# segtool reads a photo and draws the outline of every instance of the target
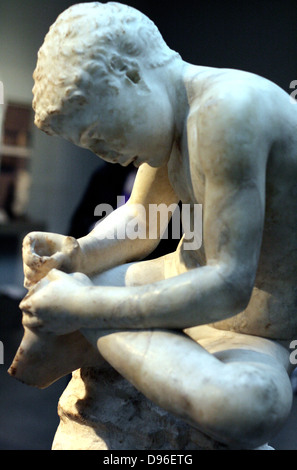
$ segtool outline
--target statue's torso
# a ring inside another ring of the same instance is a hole
[[[271,83],[271,101],[273,105],[267,107],[267,116],[268,136],[271,140],[270,150],[266,160],[263,164],[266,175],[265,187],[265,216],[260,256],[254,289],[248,306],[245,311],[229,319],[216,323],[215,327],[274,339],[291,340],[297,333],[297,188],[297,104],[292,104],[288,95]],[[199,156],[194,153],[188,154],[188,148],[193,146],[191,139],[192,132],[197,134],[195,124],[191,122],[188,126],[185,140],[182,146],[183,158],[176,152],[169,166],[169,175],[172,185],[183,203],[198,203],[203,205],[205,194],[205,175],[201,167],[194,162]],[[185,252],[187,262],[192,268],[194,259],[202,265],[206,262],[203,247],[196,252]],[[265,106],[266,100],[263,104],[259,102],[259,106]],[[174,171],[174,167],[178,168],[178,172]],[[251,213],[246,217],[252,217]]]

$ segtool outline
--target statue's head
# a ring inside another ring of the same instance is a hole
[[[38,54],[38,62],[33,76],[35,81],[33,92],[33,107],[35,111],[35,124],[49,134],[55,133],[51,125],[54,116],[61,115],[67,115],[68,110],[73,113],[86,103],[92,102],[93,97],[99,95],[103,96],[117,95],[123,81],[130,84],[145,93],[149,86],[143,75],[143,70],[161,67],[180,56],[167,46],[154,23],[142,13],[131,7],[122,4],[93,2],[74,5],[62,13],[51,27]]]

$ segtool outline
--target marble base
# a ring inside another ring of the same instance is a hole
[[[186,423],[155,405],[116,372],[111,369],[104,371],[91,368],[87,368],[74,371],[72,378],[60,399],[58,408],[60,423],[53,442],[52,450],[204,450],[227,449],[224,445],[216,442],[201,433]]]
[[[60,423],[53,442],[52,450],[181,450],[228,450],[225,445],[213,440],[184,422],[154,404],[140,393],[127,381],[112,369],[101,371],[92,368],[84,368],[76,371],[72,374],[72,378],[60,399],[58,410],[60,418]],[[260,450],[274,450],[268,446],[262,446]]]

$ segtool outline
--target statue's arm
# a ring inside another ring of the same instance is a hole
[[[114,328],[148,328],[155,327],[180,329],[218,321],[237,314],[246,308],[253,288],[262,238],[263,216],[264,209],[261,203],[260,187],[253,181],[241,187],[233,187],[225,183],[219,185],[209,181],[204,209],[204,235],[207,264],[180,275],[151,284],[133,287],[105,287],[87,286],[81,289],[81,301],[74,308],[80,327],[91,328],[95,327]]]
[[[100,223],[86,236],[77,240],[71,237],[54,233],[38,232],[30,232],[23,241],[23,259],[25,280],[24,284],[26,288],[31,288],[54,268],[68,273],[79,272],[91,276],[127,262],[144,258],[158,246],[161,236],[169,220],[162,220],[163,224],[154,239],[149,237],[148,221],[144,214],[149,215],[149,204],[158,204],[162,202],[169,205],[178,202],[168,179],[167,167],[155,169],[143,164],[138,170],[132,194],[128,202],[113,212]],[[137,238],[132,240],[127,229],[128,225],[134,227],[138,224],[140,231],[146,235],[143,239]]]
[[[207,176],[204,210],[204,240],[207,264],[171,278],[140,286],[122,287],[96,286],[89,284],[82,285],[75,283],[69,275],[56,271],[50,273],[50,282],[42,288],[26,297],[21,308],[30,314],[28,325],[34,326],[42,325],[46,328],[55,330],[58,326],[63,332],[63,323],[69,329],[96,328],[110,329],[135,328],[173,328],[182,329],[221,320],[241,312],[248,304],[254,283],[261,243],[264,212],[264,179],[254,168],[247,179],[241,182],[234,175],[234,167],[232,179],[225,175]]]
[[[168,224],[169,220],[162,220],[162,224],[158,229],[158,238],[151,238],[149,232],[149,205],[164,203],[169,206],[178,202],[177,198],[169,182],[167,166],[156,169],[144,163],[138,170],[131,196],[127,203],[114,211],[100,223],[86,236],[78,240],[81,253],[76,267],[78,271],[88,275],[96,274],[124,263],[144,258],[154,250],[158,244],[163,232]],[[129,236],[129,225],[131,230],[137,226],[137,232],[143,234],[142,238]]]

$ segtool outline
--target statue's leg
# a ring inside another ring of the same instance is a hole
[[[97,346],[103,357],[123,376],[148,398],[161,407],[183,419],[209,436],[234,448],[255,448],[269,441],[284,423],[291,409],[292,393],[289,377],[284,364],[285,351],[281,347],[271,342],[263,340],[263,348],[260,338],[256,338],[254,348],[250,337],[245,343],[245,335],[232,334],[233,339],[231,343],[227,332],[216,331],[216,338],[209,337],[208,346],[210,350],[220,344],[219,350],[212,354],[197,343],[197,332],[195,340],[182,333],[172,331],[154,330],[134,331],[113,332],[98,336]],[[207,342],[204,334],[202,341]]]
[[[179,332],[158,330],[109,332],[95,331],[84,332],[93,345],[97,345],[98,349],[104,358],[124,377],[153,402],[185,420],[215,439],[233,446],[254,448],[266,442],[275,434],[285,421],[290,411],[292,402],[292,391],[288,373],[289,353],[286,349],[274,342],[261,338],[220,330],[207,326],[202,326],[186,330],[186,334]],[[95,283],[102,284],[124,285],[129,283],[129,271],[131,264],[114,269],[98,277]]]

